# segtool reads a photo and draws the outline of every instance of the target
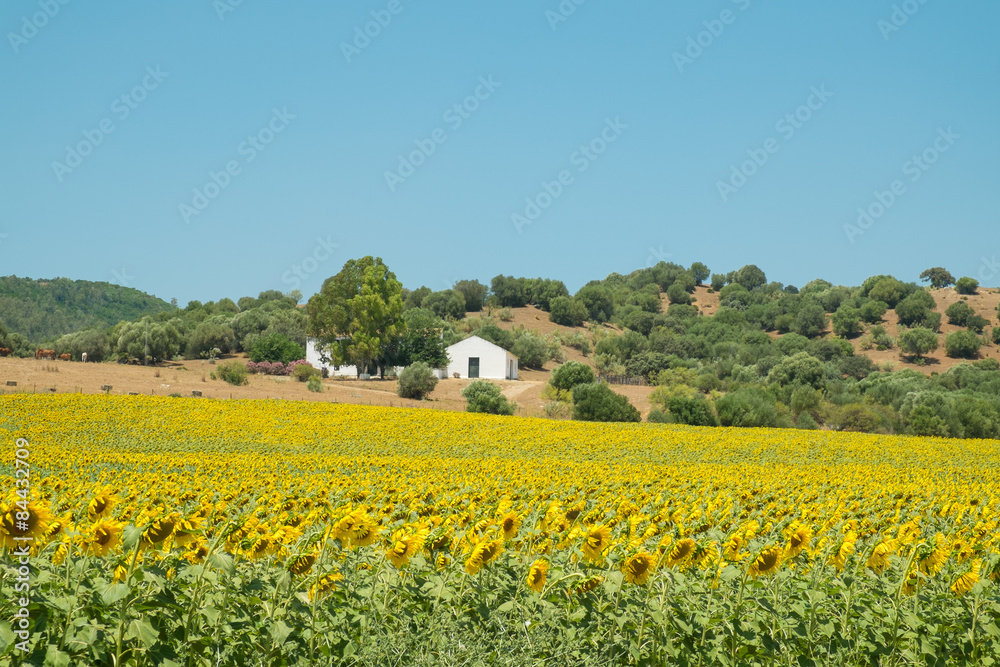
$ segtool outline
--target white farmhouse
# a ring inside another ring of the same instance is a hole
[[[511,380],[518,380],[518,358],[503,348],[477,336],[472,336],[446,348],[449,363],[447,369],[435,369],[435,373],[439,378],[453,377],[456,372],[462,378],[506,379]],[[326,369],[330,377],[339,376],[354,377],[358,375],[355,365],[336,366],[331,362],[324,363],[317,348],[316,340],[309,338],[306,347],[306,360],[317,369]],[[401,367],[394,370],[402,371]]]
[[[477,336],[471,336],[448,347],[446,351],[449,358],[447,373],[448,377],[453,377],[456,372],[462,378],[480,378],[518,380],[518,358],[503,348]]]

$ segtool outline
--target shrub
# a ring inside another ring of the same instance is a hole
[[[883,326],[878,325],[871,328],[870,333],[874,343],[879,350],[892,349],[896,344],[896,340],[890,336],[884,328]]]
[[[246,364],[248,371],[255,374],[278,375],[288,375],[290,372],[290,367],[282,362],[270,362],[266,361],[256,362],[251,361]]]
[[[680,282],[675,282],[668,288],[667,293],[668,298],[671,304],[691,304],[691,297]]]
[[[518,357],[520,364],[526,367],[540,369],[551,357],[549,346],[543,338],[533,333],[523,333],[515,342],[511,350],[514,355]]]
[[[428,365],[423,362],[416,362],[403,369],[398,378],[397,392],[400,397],[421,400],[436,387],[438,380]]]
[[[208,321],[200,323],[189,337],[187,347],[186,354],[189,359],[211,357],[214,349],[218,348],[220,352],[227,353],[235,348],[235,334],[231,327],[215,322]]]
[[[956,290],[959,294],[966,295],[971,295],[976,293],[979,285],[978,281],[969,277],[961,277],[955,283]]]
[[[320,375],[320,371],[307,362],[295,364],[291,371],[292,377],[301,382],[307,382],[309,378],[318,376]]]
[[[807,303],[801,307],[795,316],[792,330],[799,334],[810,338],[818,335],[825,329],[827,322],[823,307],[818,303]]]
[[[474,381],[461,391],[461,395],[466,398],[467,402],[466,410],[469,412],[499,415],[513,415],[517,404],[509,402],[507,398],[502,395],[500,387],[486,380],[480,379]]]
[[[923,323],[927,318],[932,310],[935,306],[935,302],[932,296],[927,292],[921,289],[914,292],[899,302],[896,306],[895,311],[900,323],[907,326],[911,326]]]
[[[717,292],[721,290],[726,284],[726,274],[721,274],[715,273],[711,275],[711,288]]]
[[[979,334],[981,334],[986,326],[989,322],[988,320],[978,315],[971,315],[966,322],[966,328]]]
[[[994,344],[1000,345],[1000,327],[995,326],[991,328],[991,332],[992,340]]]
[[[658,409],[654,409],[649,412],[646,421],[649,423],[659,423],[664,424],[673,422],[670,415]]]
[[[831,423],[837,430],[861,432],[878,432],[883,426],[883,419],[881,415],[869,407],[859,403],[853,403],[842,406],[836,410]]]
[[[973,358],[977,356],[982,343],[978,336],[970,331],[958,331],[947,336],[945,343],[946,354],[950,357]]]
[[[212,379],[220,379],[234,386],[241,386],[249,384],[249,373],[244,363],[233,360],[220,365],[212,374]]]
[[[595,382],[586,384],[578,385],[573,389],[574,419],[585,421],[612,422],[637,422],[641,420],[640,413],[628,400],[625,396],[615,393],[605,383]]]
[[[747,387],[719,398],[715,405],[720,423],[724,426],[755,427],[779,427],[788,425],[778,412],[775,399],[765,391],[754,387]]]
[[[513,320],[513,315],[512,310],[508,307],[503,307],[499,312],[497,316],[501,321],[505,322],[509,322]]]
[[[882,321],[884,314],[888,311],[888,306],[885,302],[872,300],[864,303],[861,307],[860,312],[861,318],[864,322],[872,324],[877,324]]]
[[[958,326],[963,327],[967,326],[968,319],[975,315],[975,311],[965,302],[959,301],[952,304],[944,311],[949,323]]]
[[[580,362],[570,361],[557,367],[552,373],[549,382],[555,388],[561,390],[567,390],[571,391],[574,387],[580,384],[592,383],[595,379],[593,369],[589,366]]]
[[[255,336],[248,352],[250,360],[255,362],[266,361],[274,362],[278,361],[286,363],[305,358],[305,352],[300,345],[281,333],[273,333],[267,335]]]
[[[841,374],[858,380],[862,380],[875,370],[875,365],[868,356],[860,355],[852,355],[841,360],[838,367]]]
[[[861,310],[843,305],[837,309],[832,318],[832,324],[833,332],[837,335],[845,337],[853,337],[861,333],[862,329],[861,324]]]
[[[919,359],[929,352],[938,348],[938,339],[936,334],[927,328],[917,327],[903,332],[899,337],[899,346],[901,351]]]
[[[322,383],[319,377],[315,376],[312,376],[307,379],[306,384],[308,390],[312,392],[322,392],[323,388]]]
[[[795,424],[795,428],[806,430],[814,430],[819,428],[818,424],[809,412],[801,412],[796,419]]]
[[[704,398],[700,396],[686,398],[677,396],[667,399],[666,404],[667,409],[675,422],[685,424],[699,426],[718,426],[718,420],[712,410],[711,404]]]
[[[569,297],[561,296],[553,299],[550,303],[550,310],[549,319],[555,323],[567,326],[581,326],[588,316],[588,312],[585,306],[579,300]]]

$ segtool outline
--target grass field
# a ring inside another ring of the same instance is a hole
[[[56,394],[0,396],[3,567],[0,583],[0,658],[52,664],[209,665],[415,664],[866,665],[992,665],[1000,654],[999,441],[927,439],[825,432],[594,424],[323,403]],[[20,631],[16,537],[33,537],[26,640]],[[27,468],[15,468],[16,437],[28,440],[21,457],[30,463],[30,484],[16,482]]]

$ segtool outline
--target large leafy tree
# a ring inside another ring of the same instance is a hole
[[[943,267],[932,267],[922,272],[919,277],[921,281],[925,282],[929,281],[932,288],[942,288],[955,283],[955,277]]]
[[[308,333],[317,340],[317,348],[338,364],[355,364],[361,372],[374,363],[384,375],[386,357],[407,331],[402,317],[403,305],[401,284],[380,258],[367,257],[348,261],[340,272],[325,281],[319,293],[310,298],[306,308],[309,318]]]

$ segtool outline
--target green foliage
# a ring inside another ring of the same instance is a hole
[[[172,324],[168,323],[150,322],[148,317],[138,322],[122,323],[113,330],[111,337],[113,344],[113,351],[121,357],[126,357],[143,359],[148,349],[148,354],[154,361],[169,360],[178,355],[182,348],[183,340],[182,336]],[[147,339],[148,330],[148,348],[146,343]]]
[[[968,319],[975,315],[975,311],[966,302],[958,301],[949,306],[945,311],[945,315],[949,323],[958,326],[963,327],[967,326]]]
[[[741,285],[750,290],[763,286],[767,283],[766,277],[763,271],[755,265],[749,264],[736,271],[733,281]]]
[[[899,302],[896,306],[895,311],[900,323],[906,326],[912,326],[926,323],[928,317],[931,311],[935,306],[935,302],[932,296],[924,290],[917,290]]]
[[[309,391],[318,393],[323,391],[323,387],[321,379],[317,376],[310,376],[306,381],[306,386]]]
[[[959,331],[948,335],[945,341],[945,347],[946,353],[949,357],[972,358],[976,357],[982,344],[981,339],[974,333],[970,331]]]
[[[249,359],[254,362],[259,362],[263,361],[288,363],[306,358],[302,347],[280,332],[268,335],[256,337],[251,348],[248,352]]]
[[[675,423],[686,424],[696,426],[718,426],[719,422],[712,409],[712,405],[701,395],[689,397],[675,396],[667,399],[665,403],[666,408]]]
[[[418,361],[406,367],[399,375],[397,385],[397,392],[400,397],[421,400],[434,390],[438,382],[438,379],[427,364]]]
[[[928,329],[920,327],[911,329],[907,330],[900,334],[898,341],[901,351],[919,359],[924,355],[938,348],[938,338],[936,334]]]
[[[490,289],[491,293],[496,299],[497,305],[503,307],[523,307],[527,302],[523,283],[523,279],[514,278],[509,276],[498,275],[492,279]]]
[[[581,326],[589,315],[588,311],[585,305],[577,299],[564,296],[560,296],[553,299],[550,304],[550,310],[549,319],[553,322],[567,326]]]
[[[524,367],[540,369],[551,357],[551,351],[549,345],[541,336],[531,333],[525,333],[517,338],[512,347],[511,352],[518,357],[520,365]]]
[[[823,332],[827,324],[827,319],[823,307],[819,303],[813,302],[807,302],[799,308],[794,320],[793,331],[803,336],[811,338],[816,336]]]
[[[405,323],[402,318],[403,306],[400,283],[380,258],[367,256],[358,260],[349,260],[338,274],[324,281],[320,293],[313,295],[308,302],[309,332],[317,341],[317,347],[322,351],[328,349],[334,363],[340,365],[355,365],[363,369],[376,362],[383,366],[387,354],[399,341],[405,332]]]
[[[401,295],[404,300],[404,308],[407,310],[414,308],[420,308],[424,298],[428,296],[432,293],[431,289],[425,286],[422,286],[414,290],[402,290]]]
[[[104,331],[97,329],[90,329],[62,336],[54,343],[53,348],[58,354],[70,353],[74,360],[81,360],[83,352],[87,354],[88,362],[100,362],[109,358],[111,353],[110,341]],[[10,347],[10,345],[2,342],[2,331],[0,331],[0,347]]]
[[[653,408],[648,414],[646,420],[649,423],[654,423],[667,424],[674,423],[671,415],[659,409]]]
[[[795,421],[795,428],[806,430],[815,430],[819,428],[819,426],[816,421],[809,412],[800,412]]]
[[[722,426],[754,427],[776,427],[789,426],[788,420],[782,417],[777,408],[775,399],[767,391],[754,387],[746,387],[720,397],[715,404],[719,420]]]
[[[310,364],[306,363],[297,364],[292,370],[291,376],[299,382],[306,382],[311,378],[321,376],[321,371]]]
[[[816,387],[820,386],[824,371],[822,362],[815,357],[805,352],[800,352],[791,357],[787,357],[772,368],[768,376],[768,382],[780,385],[801,384]]]
[[[870,300],[864,303],[860,309],[860,314],[862,321],[871,324],[877,324],[881,322],[883,317],[888,310],[888,306],[885,302]]]
[[[466,409],[468,412],[501,415],[513,415],[517,405],[510,402],[502,394],[499,386],[486,380],[480,379],[472,382],[462,390],[461,394],[467,401]]]
[[[906,297],[916,289],[916,285],[910,286],[890,276],[880,275],[869,278],[862,284],[859,295],[877,301],[882,301],[890,308],[894,308]]]
[[[837,335],[847,337],[854,337],[860,334],[862,330],[861,321],[861,310],[850,306],[842,305],[836,311],[832,317],[832,324],[833,332]]]
[[[465,316],[466,308],[466,304],[464,294],[456,289],[430,293],[422,300],[420,307],[431,311],[437,316],[441,318],[461,319]]]
[[[477,280],[461,280],[454,284],[453,289],[461,293],[465,300],[465,307],[468,312],[478,312],[482,310],[487,296],[488,288]]]
[[[972,295],[977,292],[979,285],[978,281],[969,277],[961,277],[955,283],[955,287],[957,292],[962,295]]]
[[[837,430],[863,432],[878,432],[883,429],[885,420],[882,415],[869,406],[859,403],[852,403],[842,406],[836,410],[829,423]]]
[[[931,287],[936,288],[942,288],[955,283],[955,279],[951,273],[942,267],[933,267],[922,272],[919,277],[921,281],[930,282]]]
[[[697,284],[702,284],[704,280],[708,278],[710,274],[709,268],[703,262],[694,262],[688,270],[691,275]]]
[[[599,382],[585,384],[577,385],[573,390],[573,401],[574,405],[573,418],[577,420],[604,422],[641,422],[640,414],[625,396],[615,393],[606,384]]]
[[[716,273],[711,275],[711,287],[714,291],[719,292],[726,284],[727,280],[725,274],[720,274]]]
[[[488,322],[473,332],[474,334],[499,346],[506,350],[510,351],[514,348],[515,338],[513,334],[510,330],[501,328],[492,322]],[[523,366],[523,360],[520,360]]]
[[[223,353],[230,353],[235,347],[235,335],[233,329],[229,326],[212,321],[205,321],[198,325],[188,338],[186,354],[189,359],[209,357],[213,349],[217,348]]]
[[[35,280],[13,276],[0,276],[0,317],[10,333],[19,333],[32,341],[50,340],[62,335],[87,329],[106,329],[122,321],[129,321],[175,310],[169,303],[135,289],[107,283],[57,278],[46,280]]]
[[[675,282],[668,288],[667,293],[668,298],[671,304],[690,304],[692,299],[681,283]]]
[[[249,376],[250,374],[244,363],[234,360],[220,364],[212,374],[212,379],[220,379],[234,386],[244,386],[250,383]]]
[[[595,380],[593,369],[589,366],[580,362],[571,361],[562,364],[552,371],[549,382],[555,388],[566,391],[571,390],[577,385],[591,383]]]
[[[601,323],[609,321],[614,314],[614,302],[611,290],[604,286],[588,284],[581,288],[575,296],[587,309],[590,321]]]

